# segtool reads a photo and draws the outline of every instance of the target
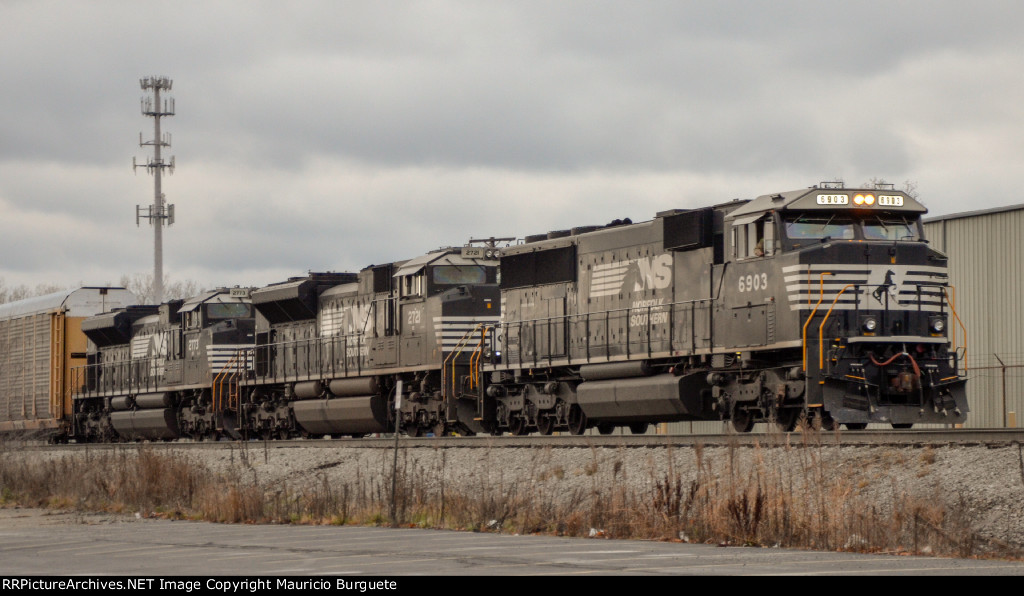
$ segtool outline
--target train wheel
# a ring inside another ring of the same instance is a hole
[[[753,429],[754,423],[754,419],[752,413],[745,408],[735,408],[731,418],[731,423],[734,430],[740,433],[748,433]]]
[[[831,414],[824,410],[820,410],[819,413],[820,429],[826,431],[833,431],[838,429],[839,425],[835,421]]]
[[[630,433],[640,435],[647,433],[649,427],[649,423],[634,423],[629,425]]]
[[[515,436],[523,436],[528,434],[526,419],[522,416],[515,416],[510,419],[509,424],[511,434]]]
[[[778,428],[783,432],[792,432],[797,426],[801,410],[793,408],[776,411],[775,422]]]
[[[863,430],[867,427],[867,423],[844,423],[844,426],[849,430]]]
[[[605,435],[609,435],[613,433],[616,427],[613,423],[606,422],[598,423],[597,428],[600,434]]]
[[[552,435],[555,425],[555,419],[551,416],[541,415],[538,419],[537,424],[539,433],[542,435]]]
[[[573,404],[570,409],[568,419],[569,432],[574,435],[583,435],[588,426],[588,421],[586,416],[577,404]]]
[[[913,423],[892,423],[892,428],[895,429],[901,430],[906,429],[910,429],[913,427]]]

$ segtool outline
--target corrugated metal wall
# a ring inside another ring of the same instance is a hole
[[[12,421],[30,421],[52,418],[50,411],[50,382],[51,314],[41,313],[0,321],[0,423]]]
[[[959,214],[925,221],[925,234],[933,246],[949,255],[951,282],[956,290],[956,309],[966,328],[966,361],[968,372],[968,398],[971,409],[966,427],[1000,427],[1014,423],[1018,427],[1024,425],[1024,300],[1024,205],[999,210]],[[961,334],[959,344],[965,345]]]

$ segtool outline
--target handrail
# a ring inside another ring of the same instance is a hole
[[[474,328],[468,331],[463,335],[450,353],[445,358],[442,364],[442,401],[445,398],[444,391],[447,387],[445,376],[445,372],[448,361],[451,360],[452,364],[451,380],[453,381],[453,394],[454,392],[454,383],[456,360],[458,356],[462,353],[466,340],[478,331],[485,324],[478,323]]]
[[[811,321],[815,315],[824,297],[823,294],[823,288],[824,276],[828,275],[830,276],[834,274],[830,272],[823,272],[820,274],[819,295],[819,299],[803,326],[802,333],[803,370],[806,374],[807,368],[807,329]],[[808,301],[808,306],[810,303],[810,295]]]
[[[235,355],[228,361],[214,377],[211,389],[212,406],[213,412],[221,412],[222,388],[225,378],[229,383],[232,378],[237,377],[240,369],[239,362],[242,355],[246,356],[245,361],[248,361],[247,353],[250,348],[243,348],[236,351]],[[231,394],[229,389],[228,396],[228,408],[232,405],[230,402]]]
[[[481,339],[470,359],[470,389],[475,389],[479,368],[483,353],[483,347],[486,341],[487,331],[490,326],[484,325],[481,331]]]
[[[665,304],[651,305],[639,307],[626,307],[601,311],[560,315],[549,317],[544,317],[532,319],[523,319],[515,322],[520,324],[543,322],[578,317],[617,313],[635,311],[641,312],[651,309],[666,309],[670,307],[684,305],[692,305],[705,302],[714,302],[716,298],[703,298],[699,299],[674,302]]]
[[[839,299],[848,288],[856,286],[858,284],[846,284],[839,292],[834,299],[819,326],[819,369],[824,371],[824,360],[823,356],[824,350],[823,330],[826,323]]]
[[[147,391],[153,391],[160,387],[160,372],[157,362],[168,359],[164,356],[96,363],[72,367],[72,371],[78,371],[82,376],[83,385],[74,389],[71,397],[97,397],[109,392],[120,392],[123,388],[127,393]],[[90,388],[88,382],[90,375],[94,376],[95,386]]]
[[[352,334],[302,338],[292,339],[254,346],[253,351],[266,353],[265,360],[269,360],[269,350],[276,348],[284,352],[278,355],[280,366],[269,366],[261,376],[257,371],[256,377],[269,382],[281,382],[293,377],[298,378],[298,367],[301,349],[305,349],[304,359],[308,374],[312,369],[315,362],[318,371],[336,374],[339,368],[335,361],[335,344],[341,344],[344,367],[342,371],[347,378],[350,370],[349,359],[355,360],[357,374],[363,370],[362,356],[359,349],[363,344],[362,340],[365,336],[360,333]],[[325,353],[331,356],[329,366],[324,366]],[[355,356],[349,356],[350,348],[355,348]],[[277,368],[284,369],[280,374]],[[355,337],[355,343],[350,342]]]
[[[956,311],[954,302],[950,298],[946,290],[943,286],[943,294],[955,319],[963,332],[964,342],[963,351],[964,373],[966,374],[968,370],[966,355],[967,351],[967,335],[966,328]],[[955,342],[953,344],[954,352],[958,349]],[[949,286],[953,291],[955,296],[955,287]]]
[[[648,315],[638,335],[636,349],[645,352],[649,356],[654,352],[654,342],[666,343],[671,350],[677,341],[685,341],[685,337],[677,337],[674,324],[676,310],[689,314],[689,344],[696,349],[696,317],[699,306],[713,305],[717,298],[704,298],[641,306],[631,306],[607,310],[523,319],[506,322],[510,338],[516,336],[522,339],[534,337],[534,352],[532,356],[523,355],[524,341],[518,342],[516,349],[507,352],[510,357],[514,354],[520,363],[538,365],[541,358],[549,362],[555,355],[549,350],[542,358],[537,349],[536,335],[541,324],[546,326],[550,335],[551,327],[562,324],[568,326],[583,323],[586,327],[586,343],[578,349],[584,350],[584,360],[590,361],[591,349],[595,344],[591,342],[591,322],[596,320],[605,327],[605,341],[596,347],[602,347],[607,351],[612,346],[610,328],[613,322],[629,318],[632,313]],[[654,317],[655,313],[667,313],[668,334],[654,339],[655,326],[664,323],[655,323]],[[627,331],[625,348],[629,354],[634,348],[631,331]],[[565,357],[571,361],[573,357],[572,347],[567,337]]]

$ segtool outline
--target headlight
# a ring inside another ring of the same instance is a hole
[[[930,327],[932,331],[936,333],[940,333],[944,331],[945,327],[945,323],[944,319],[937,317],[930,319]]]
[[[874,195],[870,194],[856,194],[853,200],[856,205],[873,205],[875,201]]]
[[[874,332],[877,328],[877,320],[873,317],[868,317],[863,320],[862,326],[863,330],[870,333]]]

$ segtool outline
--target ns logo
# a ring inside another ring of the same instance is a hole
[[[671,285],[672,277],[672,258],[670,254],[662,254],[652,257],[640,258],[635,261],[636,267],[631,272],[633,279],[629,280],[623,285],[624,289],[630,289],[635,292],[654,289],[665,289]]]

